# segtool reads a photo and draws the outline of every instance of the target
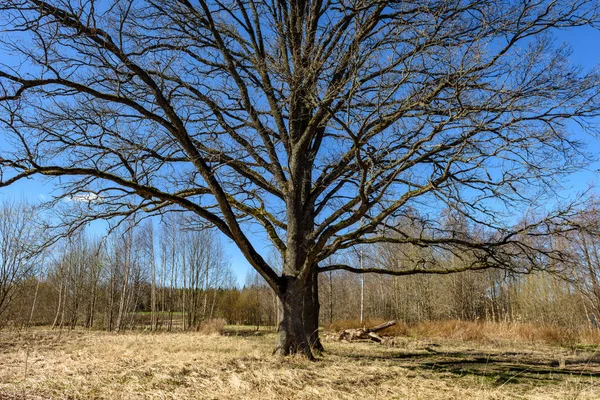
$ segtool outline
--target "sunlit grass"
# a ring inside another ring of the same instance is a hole
[[[290,398],[313,399],[509,399],[600,399],[600,358],[593,350],[565,348],[540,344],[488,344],[476,342],[399,337],[394,346],[384,346],[371,343],[343,343],[325,339],[326,352],[316,363],[297,357],[279,358],[271,355],[276,336],[265,327],[259,334],[220,336],[194,333],[167,333],[131,332],[116,334],[97,331],[35,329],[27,331],[0,331],[0,398],[82,398],[117,399],[145,398],[162,399],[286,399]],[[225,332],[247,332],[252,326],[225,326]]]

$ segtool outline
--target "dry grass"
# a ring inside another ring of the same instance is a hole
[[[270,355],[274,342],[274,334],[262,332],[245,336],[209,336],[196,333],[140,333],[112,334],[103,332],[67,331],[60,332],[39,329],[25,332],[0,332],[0,398],[141,399],[293,399],[353,399],[357,398],[384,399],[600,399],[600,358],[592,351],[575,351],[553,347],[524,345],[508,347],[460,342],[399,338],[398,347],[389,347],[368,343],[349,343],[325,342],[327,353],[317,363],[298,358],[279,358]]]

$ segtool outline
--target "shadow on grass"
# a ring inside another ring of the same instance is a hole
[[[543,383],[557,383],[571,377],[591,378],[600,380],[600,355],[574,356],[564,359],[557,356],[555,360],[551,356],[544,357],[530,353],[508,352],[493,352],[487,353],[482,351],[470,350],[462,352],[456,351],[439,351],[426,347],[423,351],[404,351],[400,350],[389,354],[369,355],[330,353],[359,361],[384,361],[396,363],[403,367],[416,372],[432,371],[463,376],[469,375],[482,377],[494,384],[499,385],[530,382],[538,384]]]
[[[229,326],[225,326],[222,334],[225,336],[231,336],[254,337],[261,337],[275,332],[274,328],[270,327],[261,327],[260,326],[258,330],[255,326],[238,326],[233,325]]]

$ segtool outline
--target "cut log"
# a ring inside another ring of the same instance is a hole
[[[396,324],[396,320],[392,320],[372,328],[366,329],[369,332],[377,332],[392,326]]]
[[[367,335],[370,339],[378,343],[381,343],[383,340],[380,336],[373,332],[369,332]]]
[[[347,329],[341,332],[338,338],[339,342],[340,341],[344,340],[349,342],[357,340],[371,340],[376,342],[380,344],[383,340],[376,332],[383,330],[396,324],[396,321],[389,321],[380,325],[370,328]]]

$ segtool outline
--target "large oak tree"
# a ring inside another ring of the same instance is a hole
[[[433,254],[467,255],[461,269],[508,268],[519,271],[564,266],[566,254],[552,247],[550,237],[570,229],[569,218],[574,209],[565,207],[518,220],[519,211],[551,195],[562,176],[586,162],[586,156],[568,128],[594,129],[590,119],[598,114],[600,80],[596,71],[586,71],[569,62],[569,48],[553,39],[552,30],[597,24],[599,3],[586,0],[430,0],[408,1],[370,0],[76,0],[3,0],[0,4],[1,55],[0,78],[0,187],[36,175],[55,177],[59,196],[85,205],[75,217],[81,221],[184,210],[194,213],[231,239],[278,296],[281,308],[277,349],[280,354],[302,353],[312,357],[312,347],[320,347],[317,334],[317,272],[334,269],[397,274],[456,272],[430,263],[417,268],[359,269],[350,265],[322,265],[334,254],[362,243],[390,242],[433,248]],[[250,239],[258,228],[283,257],[283,271],[278,274]],[[442,208],[462,214],[477,234],[467,234],[442,223]],[[421,230],[406,230],[403,221],[419,218]]]

